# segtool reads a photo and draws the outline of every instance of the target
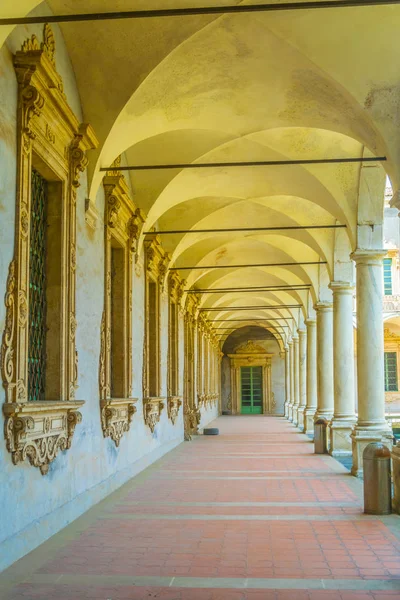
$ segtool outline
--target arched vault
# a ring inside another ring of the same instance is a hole
[[[246,286],[283,288],[257,293],[217,292],[200,296],[201,309],[235,307],[228,314],[233,320],[243,307],[256,303],[263,307],[246,313],[249,319],[267,315],[286,319],[287,330],[295,328],[321,296],[321,287],[336,277],[353,277],[348,254],[358,246],[380,247],[381,228],[370,228],[383,219],[383,184],[387,171],[397,198],[400,182],[399,94],[400,86],[400,9],[396,5],[340,9],[319,10],[197,17],[172,19],[92,21],[55,26],[56,37],[63,35],[75,75],[85,121],[91,122],[101,143],[89,160],[88,197],[95,203],[105,169],[121,154],[123,165],[265,161],[387,156],[386,164],[326,164],[256,167],[130,171],[126,176],[134,190],[135,202],[147,215],[143,231],[185,230],[161,239],[171,258],[170,267],[179,268],[187,289],[212,289]],[[49,0],[40,4],[35,0],[2,1],[0,17],[23,16],[32,11],[38,15],[104,11],[104,1],[88,0]],[[6,42],[10,51],[15,52],[26,37],[26,28],[0,27],[0,43]],[[158,0],[135,0],[134,10],[159,8]],[[217,233],[213,230],[240,228],[266,227],[270,230]],[[116,0],[112,10],[132,10],[132,0]],[[176,0],[171,4],[181,7],[202,5],[201,0]],[[280,305],[302,305],[300,309],[272,309]],[[345,227],[338,229],[309,229],[320,225]],[[207,5],[220,5],[222,0],[208,0]],[[200,228],[210,233],[192,233]],[[40,33],[41,25],[30,28]],[[138,247],[143,247],[144,233]]]

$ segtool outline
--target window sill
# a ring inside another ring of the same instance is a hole
[[[128,432],[134,415],[136,411],[135,403],[137,402],[138,398],[113,398],[100,401],[101,419],[102,428],[104,437],[110,437],[118,447],[124,434]]]
[[[167,407],[168,417],[171,421],[174,426],[178,417],[180,408],[182,404],[182,398],[178,396],[169,396],[167,399]]]
[[[149,427],[153,434],[157,424],[160,420],[161,413],[165,405],[164,402],[166,398],[164,397],[147,397],[143,399],[144,417],[145,422]]]
[[[82,421],[82,415],[77,409],[83,405],[84,401],[72,400],[74,401],[56,401],[8,403],[3,404],[3,411],[5,418],[5,424],[4,429],[7,448],[12,456],[12,461],[16,465],[28,459],[31,465],[39,468],[43,476],[48,472],[50,463],[55,459],[59,451],[70,449],[76,425]]]

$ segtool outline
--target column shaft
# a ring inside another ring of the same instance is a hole
[[[294,395],[292,417],[292,421],[296,426],[298,422],[298,411],[300,400],[299,375],[299,339],[297,336],[293,338],[294,346],[293,344],[294,362]]]
[[[329,420],[333,417],[334,403],[333,380],[333,313],[332,304],[320,302],[316,305],[317,315],[317,344],[318,348],[317,367],[318,400],[317,405],[316,418],[324,418]]]
[[[288,408],[288,417],[291,422],[293,418],[293,413],[294,391],[294,344],[292,340],[289,342],[290,362],[290,402]]]
[[[362,474],[362,454],[369,442],[382,441],[390,448],[392,444],[392,435],[391,428],[387,423],[385,417],[384,371],[383,292],[383,261],[386,251],[382,250],[357,250],[352,256],[357,268],[357,368],[358,390],[358,420],[352,434],[353,467],[352,473],[358,476]]]
[[[304,413],[304,432],[308,434],[314,434],[314,417],[317,407],[317,333],[316,322],[313,318],[306,321],[307,331],[307,404]]]
[[[334,387],[334,414],[330,426],[330,453],[335,456],[351,454],[352,448],[351,433],[356,421],[355,413],[354,360],[353,307],[353,293],[354,287],[351,283],[341,282],[332,282],[330,286],[333,292],[333,339]]]
[[[284,408],[284,413],[285,417],[288,417],[289,411],[289,406],[291,398],[290,393],[290,353],[289,346],[286,346],[285,351],[285,388],[286,396]]]
[[[299,338],[299,396],[300,398],[297,416],[297,424],[299,428],[304,429],[304,411],[306,407],[307,393],[306,395],[307,387],[306,383],[307,371],[307,332],[304,330],[298,330]]]

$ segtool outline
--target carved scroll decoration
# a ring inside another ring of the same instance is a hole
[[[136,212],[136,208],[130,196],[129,188],[121,172],[117,170],[108,171],[103,180],[105,195],[104,235],[105,255],[104,288],[104,309],[101,322],[100,341],[99,382],[101,424],[104,437],[110,437],[118,447],[124,434],[128,432],[136,409],[135,404],[138,400],[132,397],[132,271],[133,253],[130,223]],[[122,370],[119,374],[118,389],[122,391],[121,398],[112,397],[112,373],[111,369],[112,343],[111,337],[112,315],[112,288],[111,255],[113,246],[117,246],[124,257],[123,264],[123,310],[119,318],[120,334],[123,340],[124,349],[122,361]],[[116,167],[120,166],[120,161],[114,161]]]
[[[164,398],[145,398],[143,401],[144,416],[144,420],[146,424],[150,429],[153,434],[157,423],[159,423],[161,414],[164,407]]]
[[[144,243],[145,259],[145,320],[143,354],[143,402],[144,422],[149,426],[151,431],[154,432],[155,426],[159,422],[165,399],[160,397],[161,389],[160,366],[161,362],[160,345],[160,310],[162,283],[166,275],[166,266],[169,259],[162,247],[160,237],[155,233],[147,236]],[[150,356],[149,350],[150,346],[150,283],[155,284],[156,301],[156,323],[155,332],[156,338],[155,342],[156,352],[156,356]]]
[[[79,177],[87,165],[86,152],[99,144],[90,125],[79,123],[64,94],[62,80],[55,67],[55,38],[50,26],[45,24],[42,43],[34,36],[26,40],[14,57],[14,66],[18,83],[17,144],[17,184],[14,257],[10,265],[5,301],[6,317],[1,347],[0,368],[7,399],[2,408],[5,416],[5,439],[15,465],[27,459],[44,474],[59,451],[70,447],[75,426],[82,419],[77,409],[83,402],[75,400],[78,373],[75,337],[77,324],[75,310],[76,246],[76,190],[79,185]],[[60,330],[62,334],[60,342],[62,350],[57,372],[59,380],[59,398],[32,403],[28,401],[28,325],[29,303],[30,191],[32,166],[38,160],[63,184],[59,200],[60,210],[65,220],[64,227],[69,233],[68,243],[62,246],[60,264],[63,291]]]
[[[168,331],[168,349],[167,372],[167,407],[168,417],[174,426],[176,424],[180,408],[182,404],[182,398],[179,394],[179,318],[178,292],[180,288],[181,280],[176,271],[172,271],[169,275],[168,280],[168,290],[169,294],[168,315],[169,322]]]

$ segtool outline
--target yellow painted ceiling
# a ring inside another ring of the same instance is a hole
[[[234,15],[75,23],[61,25],[76,77],[85,120],[92,124],[101,142],[90,163],[90,198],[94,200],[102,178],[99,168],[108,166],[122,153],[125,164],[244,161],[387,155],[385,170],[381,166],[337,165],[290,166],[137,172],[130,175],[136,203],[149,215],[144,228],[162,230],[330,224],[347,225],[347,243],[341,242],[341,258],[357,246],[357,223],[382,219],[385,171],[389,174],[396,194],[400,184],[400,93],[400,6],[369,7]],[[302,317],[307,315],[308,307],[321,296],[321,283],[333,278],[337,248],[334,230],[304,230],[260,233],[163,235],[163,243],[175,266],[206,266],[280,262],[327,261],[326,274],[317,266],[259,267],[181,271],[189,288],[213,288],[243,285],[311,284],[311,292],[238,293],[206,294],[201,297],[201,307],[266,305],[266,309],[212,313],[212,318],[294,316],[286,324],[299,323],[300,310],[272,310],[273,304],[303,304]],[[104,0],[50,0],[40,5],[34,0],[2,0],[0,16],[22,16],[34,9],[36,14],[108,11],[112,7]],[[239,0],[116,0],[111,10],[123,10],[240,4]],[[0,29],[1,42],[10,32],[10,27]]]

